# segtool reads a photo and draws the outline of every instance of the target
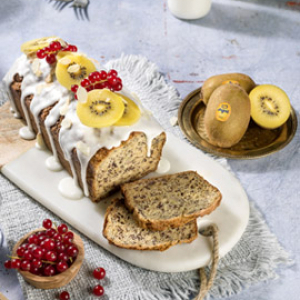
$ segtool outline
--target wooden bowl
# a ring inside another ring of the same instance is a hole
[[[59,288],[69,283],[77,274],[82,264],[84,257],[84,246],[80,236],[74,233],[74,239],[73,243],[75,244],[78,249],[78,254],[75,261],[73,263],[67,270],[62,273],[49,277],[38,276],[27,271],[18,270],[23,277],[25,281],[26,281],[35,287],[41,289],[52,289]],[[31,235],[37,232],[43,231],[46,229],[42,228],[43,229],[38,229],[30,232],[20,239],[15,245],[12,252],[13,257],[17,256],[16,252],[19,246],[24,243],[27,238]]]

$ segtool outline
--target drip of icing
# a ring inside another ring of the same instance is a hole
[[[74,200],[78,200],[82,198],[83,196],[82,190],[80,188],[75,182],[73,178],[69,177],[65,177],[67,178],[64,178],[59,182],[58,189],[62,196],[66,197],[66,198]]]
[[[24,112],[25,117],[27,125],[31,128],[31,123],[28,111],[26,107],[25,102],[26,97],[30,95],[34,95],[30,105],[30,110],[34,113],[36,123],[38,124],[36,114],[33,112],[37,104],[41,107],[40,112],[44,108],[54,103],[52,97],[51,97],[49,102],[47,98],[42,98],[42,102],[40,96],[38,92],[38,86],[41,84],[45,84],[46,79],[49,75],[51,71],[51,67],[45,60],[41,60],[40,64],[40,68],[41,76],[37,76],[35,72],[32,69],[31,61],[27,59],[27,63],[24,67],[26,71],[23,76],[24,76],[21,85],[21,92],[22,90],[21,99],[21,105]],[[46,90],[47,91],[46,87],[42,91]],[[57,101],[59,99],[59,98],[55,100]]]
[[[21,137],[22,138],[26,140],[31,140],[35,139],[36,135],[35,134],[28,126],[25,126],[21,128],[20,127],[19,134]]]
[[[57,172],[62,170],[63,168],[59,161],[53,156],[51,156],[47,158],[45,162],[47,168],[51,171]]]
[[[171,166],[169,160],[168,160],[163,157],[160,160],[160,161],[157,168],[156,172],[160,174],[167,173],[169,171]]]

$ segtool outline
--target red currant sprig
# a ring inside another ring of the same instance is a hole
[[[56,56],[59,51],[66,51],[77,52],[78,48],[74,45],[67,44],[67,46],[63,47],[59,41],[54,41],[50,43],[49,47],[46,47],[37,51],[36,56],[37,54],[37,58],[41,59],[46,58],[46,60],[50,65],[55,63],[56,61]]]
[[[122,86],[122,81],[118,76],[118,74],[116,70],[112,69],[111,70],[107,72],[103,70],[99,71],[96,71],[89,74],[88,78],[83,79],[80,83],[81,86],[86,89],[87,93],[88,92],[95,89],[102,89],[106,88],[111,90],[112,91],[119,91],[122,89],[123,85]],[[75,95],[76,100],[77,98],[76,94],[78,89],[78,85],[74,85],[71,88],[71,90]]]

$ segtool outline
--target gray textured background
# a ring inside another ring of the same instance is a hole
[[[299,98],[300,92],[299,77],[300,53],[299,38],[300,2],[271,0],[257,1],[245,1],[215,0],[209,15],[203,19],[192,21],[181,21],[173,17],[169,12],[165,1],[146,1],[122,0],[107,1],[91,0],[89,11],[90,21],[77,20],[72,8],[67,7],[60,12],[54,9],[53,2],[38,0],[25,1],[1,0],[0,5],[0,79],[20,53],[19,48],[22,42],[37,37],[56,34],[78,45],[92,57],[105,61],[119,57],[121,53],[130,54],[142,54],[156,63],[165,76],[178,90],[182,97],[200,85],[208,77],[213,74],[235,71],[248,73],[257,83],[269,83],[278,85],[287,92],[295,109],[299,111],[300,107]],[[283,246],[293,255],[296,265],[292,268],[282,270],[280,280],[259,284],[231,299],[269,299],[274,300],[286,298],[296,300],[300,292],[300,273],[298,267],[300,261],[299,222],[299,170],[300,164],[299,145],[299,131],[291,144],[278,153],[266,158],[250,161],[228,161],[231,167],[240,180],[250,197],[262,211],[267,222]]]

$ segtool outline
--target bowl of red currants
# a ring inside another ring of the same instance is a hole
[[[76,234],[68,230],[67,224],[61,224],[57,227],[53,225],[51,220],[47,219],[43,221],[43,228],[35,230],[27,234],[17,242],[13,249],[11,259],[5,262],[5,268],[17,269],[26,281],[37,288],[44,289],[50,289],[62,287],[70,282],[76,275],[80,269],[84,258],[84,246],[80,237]]]

